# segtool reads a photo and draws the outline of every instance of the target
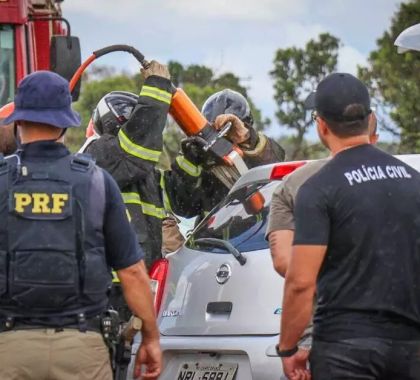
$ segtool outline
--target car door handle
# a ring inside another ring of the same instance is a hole
[[[233,307],[233,303],[231,302],[209,302],[207,305],[206,312],[210,314],[230,314],[232,311]]]

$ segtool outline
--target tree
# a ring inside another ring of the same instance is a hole
[[[327,33],[318,35],[318,39],[309,41],[304,48],[291,47],[277,50],[274,61],[274,69],[270,72],[271,76],[274,80],[274,85],[275,93],[274,97],[278,105],[276,116],[280,123],[295,131],[295,135],[292,137],[293,147],[290,157],[293,159],[304,158],[308,156],[309,152],[309,148],[305,141],[304,137],[312,123],[310,116],[304,107],[304,102],[309,93],[314,90],[319,82],[327,75],[335,71],[337,66],[338,52],[340,44],[339,39]]]
[[[406,3],[401,3],[391,22],[391,26],[377,41],[377,49],[371,52],[368,61],[369,67],[359,68],[359,75],[370,87],[371,94],[376,100],[378,104],[379,122],[381,127],[400,137],[399,153],[405,152],[414,153],[420,151],[420,52],[410,52],[403,54],[398,54],[394,42],[397,36],[406,28],[420,21],[420,0],[413,0]]]

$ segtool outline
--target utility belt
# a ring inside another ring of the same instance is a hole
[[[73,329],[78,330],[81,332],[91,331],[101,333],[103,329],[102,324],[103,316],[99,315],[94,317],[87,318],[82,314],[80,314],[76,317],[66,317],[54,319],[44,319],[40,318],[36,319],[24,318],[16,318],[12,317],[0,318],[0,333],[9,331],[26,330],[49,329],[55,329],[56,332],[60,332],[66,329]]]

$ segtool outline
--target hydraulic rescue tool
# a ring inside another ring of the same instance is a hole
[[[231,188],[238,178],[248,170],[248,169],[242,158],[242,150],[225,138],[231,127],[231,123],[227,123],[221,130],[216,130],[205,118],[187,95],[181,88],[176,88],[173,84],[173,94],[169,112],[173,118],[187,136],[192,138],[186,141],[187,145],[192,143],[198,147],[203,156],[203,162],[219,179],[226,187]],[[144,55],[134,48],[127,45],[112,45],[93,52],[82,64],[76,72],[70,82],[70,89],[73,90],[76,86],[86,68],[96,59],[104,55],[114,52],[127,52],[133,55],[144,68],[147,68],[149,64],[145,59]]]

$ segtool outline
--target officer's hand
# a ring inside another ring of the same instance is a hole
[[[148,379],[153,380],[157,379],[161,372],[162,366],[162,354],[160,346],[158,339],[152,340],[142,341],[137,353],[134,371],[134,378]]]
[[[227,133],[225,137],[233,143],[239,145],[245,142],[249,139],[250,135],[250,131],[238,117],[232,114],[222,114],[217,116],[215,120],[213,126],[214,124],[215,129],[219,130],[223,128],[228,122],[233,123],[230,129]]]
[[[148,67],[149,68],[142,68],[141,71],[145,79],[149,78],[148,77],[153,75],[161,77],[168,79],[170,79],[170,74],[167,66],[160,63],[154,60],[152,61],[151,61]]]
[[[309,351],[307,350],[299,349],[293,356],[287,357],[282,358],[283,369],[284,373],[289,380],[311,380],[311,376],[310,372],[307,368],[308,361],[309,355]]]

